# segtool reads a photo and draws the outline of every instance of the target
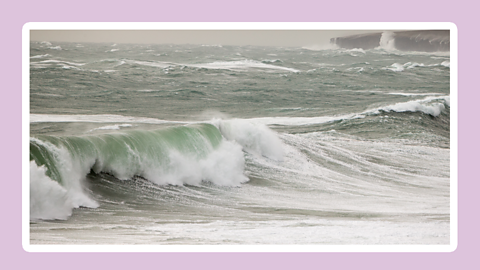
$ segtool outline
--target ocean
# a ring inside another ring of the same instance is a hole
[[[449,245],[450,239],[450,57],[448,52],[404,52],[381,46],[370,50],[324,47],[267,47],[247,46],[30,42],[30,244],[90,245],[94,244],[131,245]]]

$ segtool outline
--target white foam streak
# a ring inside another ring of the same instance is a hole
[[[50,56],[52,55],[46,54],[42,55],[37,55],[29,57],[32,59],[43,58]]]
[[[444,95],[440,93],[404,93],[390,92],[392,93],[388,93],[386,94],[393,95],[410,96],[433,96],[437,95],[435,96]]]
[[[151,118],[136,117],[116,115],[61,115],[39,114],[30,114],[30,123],[49,122],[81,122],[104,123],[137,123],[156,124],[175,123],[186,124],[191,122],[184,122],[170,121]]]
[[[86,64],[82,63],[77,63],[64,61],[58,60],[46,60],[38,62],[41,63],[58,63],[71,65],[78,66],[82,66]]]
[[[242,71],[259,70],[257,69],[270,70],[276,70],[294,72],[299,72],[301,71],[291,68],[268,64],[266,63],[274,63],[281,62],[279,59],[270,61],[268,60],[261,62],[253,60],[243,59],[245,60],[229,61],[222,61],[209,63],[193,64],[186,64],[165,62],[155,61],[145,61],[125,60],[126,63],[152,67],[162,68],[164,69],[177,66],[182,68],[186,67],[197,68],[211,69],[215,70],[220,69],[227,70]]]
[[[132,127],[132,125],[130,124],[121,124],[117,125],[113,125],[105,126],[93,129],[87,132],[91,132],[97,130],[119,130],[120,128],[127,127]]]
[[[47,60],[35,62],[33,62],[29,63],[33,66],[49,67],[48,66],[47,64],[53,64],[62,66],[63,68],[68,69],[72,68],[79,69],[76,67],[85,65],[85,63],[77,63],[65,61],[57,60],[50,59],[52,60]]]
[[[173,64],[173,63],[154,61],[156,62],[140,61],[130,60],[126,60],[124,61],[120,61],[122,62],[118,65],[124,64],[123,63],[140,65],[145,66],[161,68],[166,68],[176,64]]]
[[[412,69],[416,67],[423,67],[426,65],[422,63],[412,62],[408,62],[404,64],[395,63],[390,66],[391,67],[384,68],[382,69],[392,70],[390,71],[399,72],[403,71],[406,69]]]
[[[200,68],[211,69],[222,69],[242,71],[246,71],[252,69],[280,70],[292,72],[301,72],[295,69],[267,64],[260,62],[252,60],[241,60],[239,61],[233,61],[217,62],[201,64],[186,64],[185,66]]]

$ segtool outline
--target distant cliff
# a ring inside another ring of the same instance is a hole
[[[418,51],[425,52],[446,51],[450,50],[450,30],[416,30],[414,31],[406,31],[382,32],[333,38],[329,42],[342,48],[349,49],[357,48],[366,49],[373,49],[382,46],[382,47],[387,46],[403,51]]]

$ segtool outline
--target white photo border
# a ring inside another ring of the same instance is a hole
[[[24,25],[22,31],[22,245],[25,251],[30,252],[296,252],[440,252],[452,252],[456,250],[458,245],[458,30],[456,24],[449,22],[337,22],[333,23],[321,22],[197,22],[163,22],[159,23],[143,22],[29,22]],[[450,30],[450,175],[450,243],[446,245],[30,245],[30,180],[29,149],[30,127],[30,30],[37,30],[393,30]]]

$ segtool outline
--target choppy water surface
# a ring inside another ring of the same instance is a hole
[[[170,45],[95,44],[32,42],[30,62],[30,179],[31,244],[449,244],[450,232],[450,56],[444,53],[414,53],[385,50],[338,49],[318,50],[303,48]]]

